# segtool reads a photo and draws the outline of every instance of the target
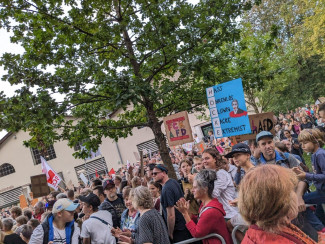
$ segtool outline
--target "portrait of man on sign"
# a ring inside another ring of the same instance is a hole
[[[229,116],[233,118],[235,118],[245,116],[247,115],[247,111],[245,111],[241,109],[237,106],[239,106],[238,100],[234,99],[231,104],[233,108],[233,111],[230,112]]]

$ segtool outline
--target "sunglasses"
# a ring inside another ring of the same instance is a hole
[[[160,173],[162,173],[162,171],[160,172],[153,172],[152,175],[155,176]]]

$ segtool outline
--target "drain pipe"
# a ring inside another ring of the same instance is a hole
[[[115,143],[119,158],[122,165],[124,165],[124,164],[120,151],[117,141],[114,141]]]

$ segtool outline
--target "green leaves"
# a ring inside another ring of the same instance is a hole
[[[195,6],[184,0],[154,0],[150,1],[136,0],[119,1],[89,0],[78,1],[70,0],[30,0],[26,1],[14,0],[0,2],[0,26],[13,31],[12,42],[18,43],[24,47],[25,52],[20,55],[4,54],[0,63],[8,73],[1,78],[13,84],[23,84],[24,88],[11,98],[1,96],[0,127],[9,130],[29,130],[33,139],[25,145],[34,145],[38,139],[46,144],[61,139],[69,140],[69,145],[73,146],[77,142],[89,138],[87,148],[95,150],[103,137],[110,137],[116,140],[131,134],[134,127],[141,126],[150,126],[164,151],[160,120],[166,115],[184,110],[190,111],[201,111],[206,103],[205,88],[228,78],[226,69],[230,60],[226,45],[239,39],[239,31],[235,20],[246,7],[240,0],[228,1],[215,0],[201,1]],[[58,101],[52,98],[52,94],[60,94],[62,98]]]

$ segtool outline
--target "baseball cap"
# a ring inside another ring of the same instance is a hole
[[[156,168],[167,173],[168,173],[168,169],[164,166],[160,164],[158,164],[153,168]]]
[[[232,158],[235,153],[246,153],[251,154],[251,152],[249,146],[244,143],[239,143],[237,144],[232,147],[232,151],[224,156],[227,158]]]
[[[103,183],[103,187],[104,189],[110,186],[111,187],[115,187],[115,184],[113,180],[109,179],[110,180],[105,180]]]
[[[263,138],[265,137],[269,137],[273,139],[273,137],[274,137],[272,133],[268,131],[263,131],[259,133],[258,133],[256,137],[256,142],[257,142]]]
[[[83,196],[79,196],[79,200],[82,202],[84,202],[92,206],[97,207],[101,204],[100,201],[100,200],[97,195],[96,195],[92,193],[87,194],[89,195]]]
[[[66,198],[63,198],[59,199],[54,203],[52,211],[53,214],[56,213],[60,212],[64,210],[69,211],[75,211],[75,209],[80,205],[75,203],[74,203],[70,200]]]

